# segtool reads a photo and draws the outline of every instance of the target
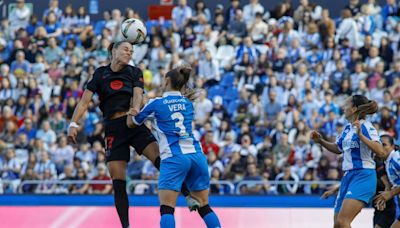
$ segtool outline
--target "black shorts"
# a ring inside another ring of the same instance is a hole
[[[380,211],[375,208],[373,220],[374,226],[377,225],[378,225],[382,228],[390,228],[394,221],[395,221],[396,215],[396,207],[393,205],[386,205],[389,206],[384,209],[386,210]]]
[[[130,146],[134,147],[137,153],[141,155],[144,149],[151,143],[157,141],[149,129],[144,125],[138,126],[135,128],[128,128],[126,124],[126,120],[127,116],[125,116],[112,120],[104,120],[105,132],[105,139],[106,161],[115,161],[124,160],[128,162],[130,161]]]

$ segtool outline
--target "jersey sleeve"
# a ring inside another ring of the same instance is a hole
[[[144,89],[144,81],[143,74],[142,70],[138,68],[134,68],[133,75],[133,87],[138,87]]]
[[[93,92],[93,93],[97,93],[96,92],[98,88],[101,75],[99,67],[98,69],[96,69],[93,75],[91,80],[86,84],[86,89],[87,89]]]
[[[370,140],[378,142],[381,142],[380,139],[378,132],[372,124],[368,122],[362,124],[362,133]]]
[[[151,99],[142,109],[138,115],[134,117],[133,116],[133,121],[136,125],[140,125],[143,124],[144,121],[149,118],[152,117],[155,112],[156,106],[156,99]]]
[[[343,153],[343,131],[341,134],[336,137],[336,142],[335,142],[340,152]]]

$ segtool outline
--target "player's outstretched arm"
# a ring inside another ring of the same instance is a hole
[[[318,143],[329,151],[336,154],[341,154],[341,152],[338,147],[336,143],[329,142],[323,139],[321,134],[320,133],[316,131],[312,131],[311,135],[311,139]]]
[[[87,89],[86,89],[83,94],[81,98],[74,111],[73,115],[71,119],[71,122],[68,129],[68,139],[74,143],[78,143],[76,142],[76,138],[78,131],[78,124],[77,124],[87,110],[90,102],[93,96],[93,92]]]

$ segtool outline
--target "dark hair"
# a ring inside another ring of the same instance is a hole
[[[117,49],[120,45],[126,42],[127,43],[131,44],[131,43],[125,40],[121,40],[121,41],[114,42],[110,43],[110,44],[107,49],[111,60],[113,56],[112,55],[112,51],[113,49]]]
[[[187,67],[181,67],[173,69],[171,71],[167,72],[166,77],[169,77],[171,81],[172,87],[173,89],[180,90],[186,85],[189,79],[192,69]]]
[[[393,146],[394,145],[394,141],[393,137],[387,134],[384,135],[383,135],[379,138],[383,139],[384,138],[388,139],[388,140],[390,144],[390,146]]]
[[[357,109],[356,113],[358,114],[358,119],[365,119],[366,115],[370,115],[376,113],[378,110],[378,105],[376,101],[370,100],[366,97],[362,95],[353,95],[352,97],[352,101],[353,107],[356,107]]]

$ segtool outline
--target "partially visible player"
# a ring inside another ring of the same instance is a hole
[[[380,210],[385,210],[386,208],[392,206],[387,202],[393,201],[394,198],[398,198],[400,191],[400,152],[395,150],[394,140],[391,136],[387,135],[383,135],[381,138],[382,144],[385,149],[385,153],[383,157],[385,160],[385,167],[388,177],[388,178],[391,183],[393,187],[382,192],[375,197],[375,203],[376,207]],[[395,221],[391,220],[393,223],[391,227],[396,228],[400,227],[400,215]]]
[[[192,123],[194,116],[194,110],[193,105],[190,100],[182,95],[180,91],[185,87],[190,77],[191,68],[181,67],[169,71],[165,76],[163,86],[163,97],[150,100],[137,115],[127,119],[128,126],[142,125],[147,118],[154,117],[155,125],[158,135],[161,160],[160,173],[158,185],[159,193],[161,219],[160,224],[162,228],[168,227],[175,227],[174,210],[182,183],[185,182],[192,196],[199,200],[200,204],[199,213],[208,227],[216,228],[221,226],[218,218],[211,208],[208,203],[208,199],[210,179],[208,169],[206,158],[201,148],[200,144],[193,135],[192,128]]]
[[[330,151],[337,154],[343,154],[343,171],[345,171],[336,201],[335,205],[334,228],[345,227],[350,227],[351,223],[364,206],[370,203],[375,193],[377,182],[375,167],[375,163],[373,158],[374,154],[380,155],[384,154],[384,149],[380,141],[377,130],[373,126],[371,122],[365,120],[366,116],[377,112],[378,108],[377,103],[368,99],[364,96],[360,95],[354,95],[346,100],[344,107],[344,115],[349,122],[335,143],[330,142],[322,138],[321,134],[315,131],[312,132],[311,137],[315,142],[320,144],[325,148]]]
[[[378,208],[376,204],[374,204],[374,213],[373,222],[374,228],[389,228],[394,221],[396,217],[396,205],[393,199],[391,199],[386,202],[386,206],[384,209]],[[385,165],[381,160],[381,158],[374,159],[376,163],[377,181],[378,179],[376,192],[377,196],[381,191],[389,190],[391,186],[388,179],[385,169]],[[321,199],[325,199],[337,193],[339,190],[340,185],[335,185],[330,187],[322,194]],[[382,144],[385,148],[385,143],[383,138],[381,137]]]

